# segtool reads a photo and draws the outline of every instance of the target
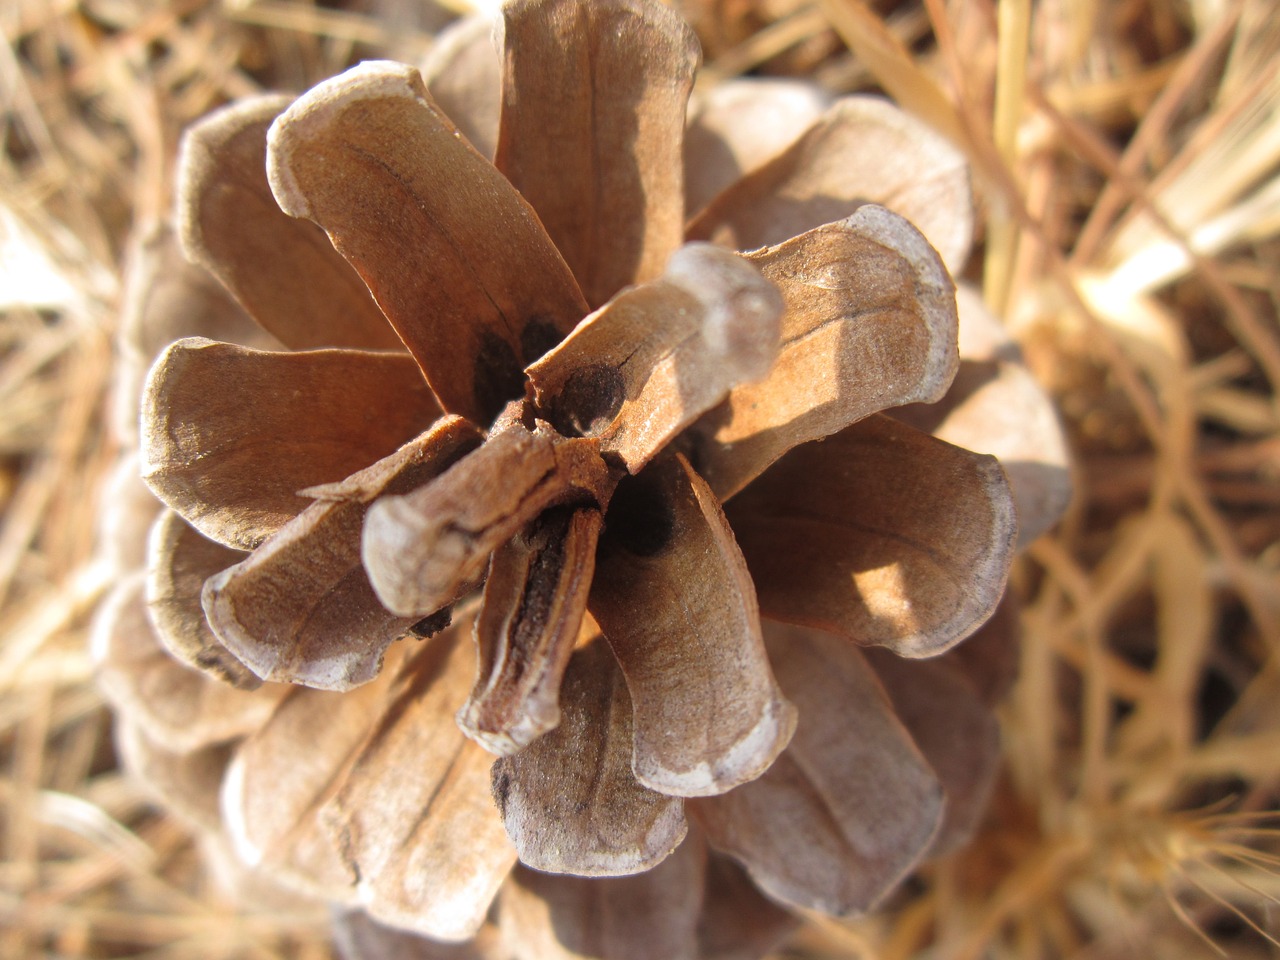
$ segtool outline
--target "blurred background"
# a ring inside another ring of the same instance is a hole
[[[1280,239],[1280,12],[1274,0],[678,0],[704,43],[703,87],[743,74],[803,77],[833,93],[880,90],[948,136],[970,157],[979,206],[978,249],[967,270],[1058,404],[1071,441],[1076,495],[1065,522],[1032,545],[1012,578],[1023,629],[1019,682],[1001,709],[1005,764],[986,823],[972,846],[920,872],[876,916],[843,924],[814,918],[778,955],[795,958],[954,958],[1267,957],[1280,955],[1280,796]],[[106,425],[122,270],[133,230],[168,209],[176,141],[185,124],[222,103],[265,88],[298,91],[371,55],[420,63],[441,26],[481,5],[459,0],[176,0],[0,0],[0,112],[0,958],[328,958],[325,915],[230,902],[190,833],[117,770],[110,715],[95,689],[87,639],[92,612],[114,574],[95,554],[95,527],[113,505],[100,494],[117,446]]]

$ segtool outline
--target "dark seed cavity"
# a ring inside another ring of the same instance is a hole
[[[509,401],[520,398],[524,392],[525,377],[523,367],[510,344],[492,331],[483,331],[475,359],[473,372],[475,400],[485,419],[484,426],[492,422],[503,409]]]
[[[525,365],[531,365],[559,344],[564,337],[550,321],[540,318],[533,318],[526,323],[521,333],[521,349]]]
[[[622,375],[613,365],[595,364],[578,369],[568,377],[558,395],[551,401],[548,416],[551,422],[562,435],[588,437],[600,434],[610,426],[616,417],[625,399],[625,386]]]
[[[654,472],[623,478],[610,502],[603,539],[604,549],[620,548],[639,556],[656,556],[670,545],[675,535],[675,512]]]
[[[452,607],[448,606],[423,618],[409,627],[409,633],[420,639],[426,639],[431,637],[448,627],[452,621]]]

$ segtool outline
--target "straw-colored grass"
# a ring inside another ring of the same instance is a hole
[[[1280,870],[1280,484],[1280,23],[1273,0],[953,0],[869,4],[856,0],[685,0],[705,40],[708,82],[752,70],[808,76],[835,91],[880,88],[953,139],[971,158],[981,203],[982,245],[969,270],[1060,404],[1076,453],[1077,500],[1060,530],[1036,542],[1014,575],[1025,626],[1020,682],[1002,710],[1007,762],[987,824],[971,848],[925,870],[876,917],[847,924],[815,918],[783,952],[792,957],[1076,958],[1274,956]],[[389,0],[320,7],[303,0],[12,0],[0,6],[0,98],[6,131],[0,159],[0,933],[0,957],[328,957],[322,917],[284,909],[256,912],[224,901],[196,843],[116,770],[109,716],[93,686],[85,639],[92,609],[110,579],[94,553],[99,488],[114,453],[105,423],[121,265],[131,229],[168,203],[173,149],[183,125],[220,102],[266,86],[298,89],[371,52],[417,59],[449,8]]]

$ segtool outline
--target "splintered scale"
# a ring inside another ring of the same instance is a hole
[[[491,750],[506,755],[521,749],[560,722],[559,687],[579,633],[593,578],[597,540],[604,525],[627,526],[627,516],[607,513],[618,481],[648,464],[673,438],[743,382],[767,374],[777,350],[782,299],[752,265],[735,254],[701,243],[678,250],[660,279],[625,290],[587,319],[558,347],[528,370],[533,401],[514,404],[494,425],[486,442],[433,482],[404,495],[384,497],[369,509],[364,531],[363,561],[381,603],[398,616],[418,618],[434,614],[486,579],[477,635],[481,667],[476,689],[458,716],[464,731]]]

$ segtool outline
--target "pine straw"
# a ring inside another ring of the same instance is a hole
[[[1280,31],[1269,0],[1130,0],[1117,4],[1025,0],[901,3],[884,16],[856,0],[702,0],[708,82],[749,70],[808,75],[837,92],[878,86],[952,137],[973,160],[985,235],[967,278],[981,285],[1061,404],[1078,455],[1076,504],[1059,531],[1037,542],[1015,575],[1026,627],[1021,680],[1003,710],[1007,763],[988,823],[972,848],[926,870],[873,919],[844,924],[815,918],[784,952],[789,957],[977,957],[1264,956],[1277,929],[1266,908],[1280,896],[1276,806],[1280,756],[1280,288]],[[192,0],[159,6],[140,0],[19,0],[1,9],[0,86],[7,132],[0,177],[4,235],[22,231],[66,283],[46,296],[0,289],[0,506],[0,806],[0,957],[327,957],[323,930],[312,915],[238,910],[221,899],[185,829],[153,807],[114,767],[109,717],[93,687],[85,641],[92,607],[108,584],[92,548],[98,489],[113,448],[103,429],[119,271],[131,223],[164,208],[175,137],[186,122],[223,100],[269,85],[297,89],[372,51],[414,58],[439,20],[406,18],[411,4],[320,10],[298,0]]]

